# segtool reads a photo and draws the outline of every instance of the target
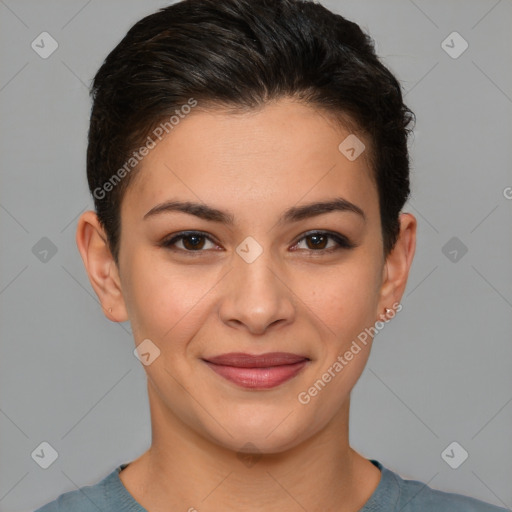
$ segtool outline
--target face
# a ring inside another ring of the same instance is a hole
[[[319,111],[292,100],[282,100],[250,113],[232,115],[221,111],[194,112],[185,119],[145,157],[122,202],[119,270],[122,305],[131,323],[136,346],[142,343],[152,362],[143,366],[147,373],[151,404],[163,412],[157,421],[184,424],[188,430],[219,445],[237,450],[249,441],[268,454],[294,447],[326,428],[347,420],[343,414],[351,391],[368,359],[371,337],[363,345],[360,334],[374,325],[385,307],[400,299],[384,286],[386,274],[377,192],[365,153],[350,161],[337,147],[351,132],[341,129]],[[343,356],[352,349],[352,358]]]

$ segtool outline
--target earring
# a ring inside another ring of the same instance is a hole
[[[387,319],[389,314],[394,310],[387,308],[385,308],[385,312],[381,314],[381,318],[382,316]]]

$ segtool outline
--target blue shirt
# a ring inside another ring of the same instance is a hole
[[[507,509],[495,506],[476,499],[459,494],[434,490],[423,483],[415,480],[404,480],[396,473],[383,467],[381,463],[375,460],[369,459],[381,472],[381,478],[378,486],[363,507],[359,512],[507,512]],[[132,496],[124,486],[119,476],[120,471],[129,464],[125,463],[120,465],[111,473],[95,485],[87,486],[62,494],[55,500],[36,510],[35,512],[148,512]]]

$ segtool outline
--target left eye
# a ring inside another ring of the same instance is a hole
[[[306,250],[312,250],[316,252],[324,251],[328,251],[328,252],[339,249],[344,248],[348,249],[354,246],[345,237],[325,232],[314,232],[308,234],[300,239],[294,247],[297,247],[302,241],[306,241]],[[329,247],[327,245],[329,239],[334,241],[334,245]]]

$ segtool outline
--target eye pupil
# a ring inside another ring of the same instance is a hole
[[[315,235],[311,235],[307,238],[310,240],[317,240],[313,242],[313,247],[317,248],[322,245],[323,246],[327,237],[323,236],[325,235],[316,234]]]
[[[204,237],[200,235],[188,235],[190,236],[183,237],[183,245],[188,249],[194,249],[201,248],[202,246],[201,242],[205,243],[204,242]],[[190,244],[191,239],[192,240],[196,240]]]

